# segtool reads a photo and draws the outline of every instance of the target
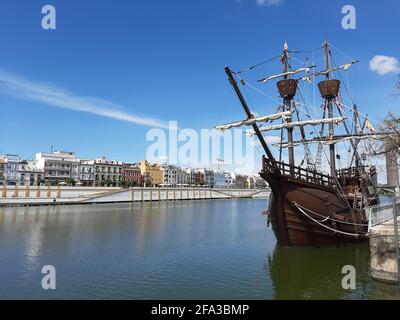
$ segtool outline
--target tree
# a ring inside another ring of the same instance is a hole
[[[105,187],[106,186],[111,186],[113,184],[112,180],[108,179],[107,179],[103,181]]]
[[[70,186],[75,186],[76,184],[75,180],[72,178],[68,178],[64,181]]]
[[[383,155],[388,153],[395,152],[400,156],[400,117],[396,116],[393,112],[389,112],[387,116],[382,120],[378,126],[379,133],[384,135],[384,139],[374,140],[370,142],[370,147],[374,155],[377,156]]]

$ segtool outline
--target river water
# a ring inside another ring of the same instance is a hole
[[[400,295],[396,286],[372,280],[369,271],[369,243],[353,246],[317,249],[288,249],[277,247],[274,235],[261,213],[266,207],[266,199],[252,200],[234,200],[192,201],[146,204],[113,204],[18,208],[0,208],[0,299],[229,299],[400,299]],[[356,266],[357,290],[345,291],[341,286],[342,277],[341,270],[344,265]],[[56,290],[43,290],[41,286],[42,275],[41,270],[44,265],[53,265],[56,270]]]

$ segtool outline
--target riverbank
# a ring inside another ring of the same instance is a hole
[[[53,187],[49,186],[41,187],[12,187],[3,187],[0,202],[0,206],[4,207],[11,206],[30,206],[53,205],[83,204],[106,203],[141,202],[173,201],[190,200],[231,199],[244,198],[266,198],[270,196],[270,189],[221,189],[199,188],[156,188],[142,187],[125,189],[112,187],[75,187],[61,186]]]

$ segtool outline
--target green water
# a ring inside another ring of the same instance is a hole
[[[14,208],[0,208],[0,298],[45,299],[258,299],[399,299],[400,295],[396,286],[373,281],[369,272],[369,243],[339,248],[309,249],[286,249],[277,247],[274,235],[261,213],[266,207],[266,200],[255,200],[226,200],[202,201],[136,205],[124,204],[81,205],[50,207]],[[41,287],[41,267],[49,264],[56,268],[57,290],[44,291]],[[356,269],[357,290],[345,290],[341,288],[342,275],[341,270],[344,265],[353,265]]]

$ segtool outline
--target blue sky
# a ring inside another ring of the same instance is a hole
[[[349,1],[284,0],[276,1],[242,0],[108,1],[81,0],[70,1],[2,0],[0,6],[0,118],[0,153],[18,153],[25,158],[32,158],[36,152],[49,150],[51,145],[57,149],[74,151],[83,158],[105,155],[111,158],[126,161],[137,161],[143,159],[148,145],[145,140],[146,132],[154,126],[163,126],[170,120],[177,120],[180,128],[212,128],[218,123],[241,119],[243,115],[224,73],[224,66],[229,65],[236,70],[280,53],[284,40],[288,41],[290,48],[307,50],[319,47],[326,38],[344,53],[361,61],[349,75],[352,82],[351,89],[361,110],[378,120],[389,110],[396,111],[400,105],[400,100],[394,96],[397,69],[382,76],[369,69],[369,62],[377,54],[400,59],[400,45],[398,41],[398,24],[400,12],[400,2],[396,0],[370,1],[355,0]],[[54,5],[57,11],[57,30],[44,31],[41,27],[41,7],[46,4]],[[341,29],[341,8],[350,2],[357,10],[357,30],[345,30]],[[267,114],[276,108],[276,102],[254,97],[251,102]],[[268,75],[282,68],[277,64],[265,66],[264,72]],[[338,54],[337,63],[349,62],[345,55]],[[277,96],[274,88],[269,86],[269,94]],[[59,102],[52,106],[52,96]],[[64,106],[60,108],[60,100],[65,99]],[[37,89],[43,95],[38,98]]]

